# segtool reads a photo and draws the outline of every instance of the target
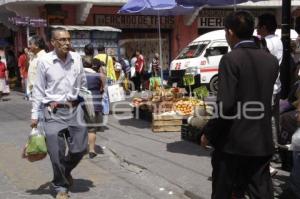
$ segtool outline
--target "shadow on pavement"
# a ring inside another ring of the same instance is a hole
[[[12,98],[1,98],[2,103],[3,102],[12,100],[10,99]]]
[[[100,130],[101,128],[100,132],[98,132],[96,133],[101,133],[107,131],[105,130],[110,130],[108,129],[110,128],[105,125],[101,126],[100,125]]]
[[[92,181],[85,179],[74,179],[74,185],[70,188],[70,192],[75,193],[87,192],[91,189],[89,188],[95,187]]]
[[[190,142],[184,141],[175,141],[177,142],[169,143],[167,145],[167,151],[170,152],[175,153],[179,153],[191,155],[200,156],[205,156],[209,157],[212,151],[210,148],[210,150],[206,150],[204,149],[200,146]]]
[[[101,146],[97,145],[95,147],[95,152],[98,154],[104,154],[104,152]]]
[[[146,121],[141,120],[133,118],[129,119],[119,120],[119,124],[123,126],[132,126],[136,128],[143,129],[148,128],[150,127],[150,123]]]
[[[90,188],[95,187],[92,181],[85,179],[74,179],[74,185],[70,188],[70,192],[75,193],[89,192]],[[32,195],[50,195],[54,197],[55,199],[56,194],[51,185],[51,182],[47,182],[43,184],[38,188],[36,189],[26,190],[26,193],[28,193]]]
[[[54,198],[56,195],[56,193],[50,189],[51,182],[46,182],[36,189],[26,190],[26,193],[28,193],[32,195],[52,195]]]

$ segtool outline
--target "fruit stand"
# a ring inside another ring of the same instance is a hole
[[[142,94],[142,96],[138,98],[133,98],[132,103],[133,108],[134,107],[134,114],[136,118],[143,119],[152,122],[152,132],[181,132],[182,125],[188,121],[195,122],[197,118],[197,124],[205,125],[207,121],[206,117],[207,115],[206,111],[210,108],[206,105],[204,101],[195,97],[185,97],[186,89],[178,88],[171,88],[169,89],[159,88],[154,91],[148,91]],[[199,90],[197,95],[195,92],[195,96],[199,96]],[[197,116],[200,114],[200,117]]]

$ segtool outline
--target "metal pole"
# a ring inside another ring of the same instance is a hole
[[[159,60],[160,58],[159,62],[161,69],[160,67],[161,75],[161,84],[162,88],[164,87],[163,84],[163,64],[162,60],[163,62],[162,57],[162,45],[161,32],[160,19],[160,15],[158,10],[158,24],[159,40]]]
[[[287,97],[290,90],[290,82],[291,78],[290,69],[290,41],[290,32],[291,12],[291,0],[282,0],[282,23],[281,27],[282,31],[283,53],[283,57],[282,62],[280,68],[280,78],[282,86],[281,89],[281,98],[284,99]]]
[[[234,12],[236,12],[237,11],[237,7],[236,0],[234,0]]]

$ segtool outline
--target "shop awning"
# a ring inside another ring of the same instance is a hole
[[[112,5],[119,6],[124,4],[128,1],[126,0],[0,0],[0,6],[2,5],[14,3],[22,3],[24,6],[24,3],[35,4],[57,4],[74,4],[87,3],[91,3],[97,5]]]
[[[90,30],[88,31],[95,30],[107,32],[122,32],[122,30],[112,27],[108,26],[77,26],[61,25],[53,25],[49,27],[56,28],[64,28],[64,29],[72,31],[77,30]]]

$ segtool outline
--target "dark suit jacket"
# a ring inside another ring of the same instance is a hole
[[[252,42],[241,43],[221,59],[219,66],[219,87],[217,99],[219,118],[210,120],[203,130],[205,135],[216,149],[227,153],[246,156],[266,156],[271,155],[274,151],[272,136],[271,121],[271,102],[273,90],[273,86],[278,75],[279,67],[277,59],[272,55],[264,50],[260,49]],[[249,116],[260,118],[260,119],[249,118]],[[226,118],[223,116],[230,117],[234,116],[234,118]],[[248,111],[244,108],[247,107]]]

